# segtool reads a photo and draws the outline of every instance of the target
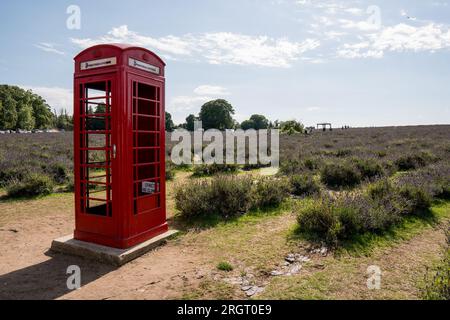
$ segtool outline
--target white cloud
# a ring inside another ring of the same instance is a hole
[[[309,112],[313,112],[321,110],[321,108],[319,107],[308,107],[306,110]]]
[[[339,22],[341,23],[341,27],[345,29],[357,29],[361,31],[372,31],[377,30],[381,27],[380,26],[374,23],[367,21],[362,20],[360,21],[356,21],[345,19],[340,19]]]
[[[17,85],[26,90],[31,90],[35,93],[43,97],[50,106],[58,111],[65,109],[70,113],[74,112],[73,111],[73,94],[72,90],[64,88],[58,87],[45,87],[39,86]]]
[[[230,94],[226,88],[220,86],[206,85],[201,85],[194,89],[194,93],[199,95],[220,96],[225,96]]]
[[[38,44],[35,44],[35,48],[36,47],[43,51],[60,55],[65,55],[65,52],[62,51],[55,48],[56,46],[57,45],[50,43],[42,42]]]
[[[191,112],[200,108],[200,106],[211,99],[210,97],[204,96],[189,96],[185,95],[187,96],[176,96],[170,99],[169,106],[168,104],[168,109],[173,112]]]
[[[168,55],[173,58],[190,58],[196,60],[205,60],[211,64],[255,65],[269,67],[288,67],[304,53],[317,48],[320,44],[319,40],[309,39],[299,42],[290,41],[286,38],[272,38],[265,36],[254,36],[225,32],[194,34],[186,34],[182,36],[168,36],[157,38],[142,35],[130,30],[124,25],[110,31],[104,36],[94,39],[71,39],[73,43],[83,48],[102,43],[128,43],[149,48],[158,51],[164,56]]]
[[[402,23],[393,26],[383,28],[379,33],[367,35],[363,41],[352,44],[345,44],[338,49],[337,54],[339,57],[350,58],[365,58],[370,57],[377,58],[381,58],[386,51],[391,52],[402,52],[411,51],[415,52],[428,51],[433,52],[441,49],[450,48],[450,29],[444,26],[431,23],[420,27],[416,27]]]

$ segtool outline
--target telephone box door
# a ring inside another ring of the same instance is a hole
[[[76,230],[83,233],[84,238],[89,237],[90,233],[101,236],[110,237],[117,234],[117,226],[113,217],[117,214],[113,200],[114,186],[113,174],[116,170],[115,159],[116,155],[115,108],[118,101],[115,91],[116,87],[115,78],[111,75],[95,76],[77,79],[75,83],[75,96],[76,102],[74,111],[77,115],[74,131],[75,137],[75,186],[78,190],[76,198],[77,214],[77,226]]]
[[[129,75],[128,80],[129,92],[128,97],[132,110],[132,128],[133,180],[132,186],[133,190],[133,216],[131,226],[134,234],[138,234],[148,231],[150,227],[159,227],[166,223],[165,210],[165,184],[161,182],[161,178],[165,176],[164,134],[164,110],[162,110],[164,96],[163,83],[135,75]]]

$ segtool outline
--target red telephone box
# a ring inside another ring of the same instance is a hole
[[[165,84],[164,71],[165,63],[155,54],[147,49],[121,44],[96,45],[83,51],[75,57],[74,94],[74,140],[75,202],[76,224],[74,235],[75,239],[123,249],[128,248],[167,231],[165,192]]]

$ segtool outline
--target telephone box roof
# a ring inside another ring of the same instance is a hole
[[[158,59],[164,66],[166,65],[164,61],[156,54],[150,50],[137,46],[128,44],[118,43],[111,43],[107,44],[101,44],[92,46],[82,51],[76,56],[74,57],[74,61],[75,60],[87,52],[98,49],[111,47],[109,48],[116,48],[122,51],[133,50],[140,50],[145,52]]]

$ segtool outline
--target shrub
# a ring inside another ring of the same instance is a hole
[[[20,167],[12,168],[7,168],[0,170],[0,186],[3,187],[7,186],[11,181],[24,179],[25,176],[29,174],[28,169],[24,167],[18,166]]]
[[[403,205],[404,213],[410,215],[419,214],[430,209],[432,202],[432,198],[430,194],[423,188],[416,186],[409,185],[405,185],[400,188],[398,192],[400,196],[403,201]]]
[[[209,176],[221,173],[234,173],[238,170],[238,166],[233,164],[201,164],[203,165],[198,165],[194,166],[193,176],[199,177],[204,176]]]
[[[282,201],[288,197],[290,189],[289,182],[285,179],[278,179],[270,177],[266,177],[257,181],[254,185],[252,190],[253,196],[253,208],[262,208],[279,205]]]
[[[294,175],[290,177],[291,190],[292,194],[299,196],[311,196],[320,192],[320,186],[319,184],[312,176],[308,175]]]
[[[304,167],[309,170],[314,171],[312,170],[316,170],[320,167],[321,163],[321,159],[317,158],[306,158],[303,162]]]
[[[53,163],[48,166],[46,166],[44,171],[50,175],[55,183],[60,184],[67,182],[69,176],[68,172],[68,168],[64,165],[60,163]]]
[[[307,203],[299,208],[297,220],[299,224],[300,231],[322,238],[328,242],[336,242],[338,235],[341,231],[341,226],[332,201],[330,198],[325,197],[315,201],[311,201]]]
[[[321,171],[321,178],[322,182],[328,186],[333,188],[340,187],[353,187],[361,182],[361,176],[360,172],[356,169],[354,165],[348,162],[341,163],[327,163]]]
[[[247,163],[243,165],[242,170],[247,171],[263,168],[268,167],[271,165],[269,164],[263,164],[259,162],[255,164],[251,164]]]
[[[350,149],[341,149],[337,150],[335,154],[337,158],[338,157],[346,157],[351,155],[352,154],[352,150]]]
[[[372,184],[368,186],[367,192],[370,198],[374,200],[380,200],[385,199],[390,196],[394,192],[394,188],[391,182],[387,179],[384,179]]]
[[[383,175],[383,168],[379,162],[374,159],[357,159],[359,158],[353,160],[362,177],[365,178],[371,179],[377,177],[379,177]]]
[[[283,161],[280,163],[280,167],[279,169],[280,173],[281,173],[285,175],[290,175],[300,173],[303,171],[303,166],[301,160],[297,159],[290,159]]]
[[[398,170],[404,171],[413,170],[418,168],[423,167],[432,162],[436,160],[436,157],[428,152],[422,152],[418,154],[411,154],[399,157],[395,162],[398,168]]]
[[[215,215],[219,215],[223,217],[227,217],[244,213],[249,209],[252,203],[252,188],[253,182],[250,177],[218,176],[213,179],[205,181],[194,180],[178,186],[175,191],[175,207],[179,210],[181,215],[185,217],[189,217]]]
[[[21,197],[31,197],[41,195],[47,195],[53,193],[53,183],[52,179],[45,175],[39,174],[31,174],[21,181],[17,180],[12,181],[7,187],[7,195],[12,198]]]
[[[174,166],[171,161],[166,161],[165,168],[165,177],[167,181],[173,180],[174,176],[175,178]]]
[[[226,262],[220,262],[219,264],[218,262],[217,269],[222,271],[229,272],[233,270],[234,269],[232,265],[230,263]]]

